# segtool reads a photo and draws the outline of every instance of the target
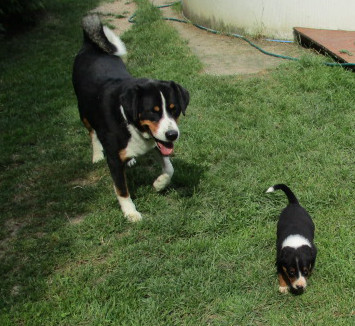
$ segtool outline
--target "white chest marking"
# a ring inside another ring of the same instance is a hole
[[[126,155],[128,158],[137,157],[146,153],[151,150],[156,146],[156,142],[152,139],[146,139],[134,126],[130,125],[127,125],[128,129],[131,135],[131,137],[127,145],[126,150]]]
[[[283,242],[282,244],[282,248],[286,247],[290,247],[296,249],[302,246],[306,245],[310,247],[311,247],[311,245],[309,241],[304,237],[298,234],[294,234],[296,235],[291,235],[286,238]]]
[[[151,138],[149,134],[145,132],[143,133],[139,132],[133,125],[127,124],[127,127],[131,135],[131,137],[127,145],[126,150],[126,157],[128,158],[132,158],[137,157],[146,153],[151,150],[156,146],[156,142]],[[127,122],[127,118],[124,112],[124,110],[122,106],[120,106],[120,108],[122,115]]]

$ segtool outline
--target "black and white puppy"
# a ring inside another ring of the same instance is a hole
[[[279,283],[279,291],[286,294],[290,288],[293,293],[302,293],[307,285],[307,280],[311,273],[314,267],[316,258],[317,250],[313,242],[315,227],[313,222],[310,216],[307,212],[299,203],[296,197],[290,189],[290,188],[283,184],[277,184],[267,190],[267,192],[272,192],[279,189],[284,191],[289,200],[289,204],[281,213],[277,226],[277,257],[276,261]]]
[[[132,77],[127,70],[121,57],[127,53],[124,43],[107,27],[102,25],[97,15],[89,15],[84,17],[82,22],[84,37],[83,45],[75,59],[73,70],[73,83],[78,102],[80,116],[91,137],[93,152],[93,162],[97,162],[104,158],[104,152],[114,183],[114,188],[123,213],[131,222],[139,221],[142,217],[131,200],[126,181],[125,166],[135,164],[135,158],[157,147],[162,167],[162,173],[153,184],[154,188],[159,191],[165,188],[171,180],[174,170],[169,158],[173,151],[174,143],[181,135],[176,121],[182,112],[184,114],[190,99],[188,91],[175,82]]]

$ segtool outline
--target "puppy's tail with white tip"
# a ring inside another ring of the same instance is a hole
[[[127,53],[125,45],[122,41],[111,29],[106,26],[103,26],[98,15],[96,14],[89,14],[83,18],[82,23],[84,34],[84,39],[85,41],[94,43],[97,46],[103,51],[109,54],[115,55],[120,57],[126,55]]]
[[[289,187],[284,184],[277,184],[267,189],[266,193],[275,192],[273,191],[279,190],[283,190],[286,195],[288,199],[290,204],[297,204],[299,203],[296,197]]]

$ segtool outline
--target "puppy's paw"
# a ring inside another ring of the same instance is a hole
[[[97,150],[99,151],[95,151],[93,154],[92,161],[92,163],[96,163],[104,159],[104,155],[103,151]]]
[[[143,218],[141,214],[137,211],[132,211],[130,212],[125,214],[125,216],[129,221],[133,223],[141,221]]]
[[[283,294],[284,294],[288,293],[289,289],[288,290],[288,286],[279,286],[279,292]]]
[[[161,175],[154,181],[153,186],[157,192],[158,192],[164,189],[170,183],[171,177],[169,174],[165,173]]]
[[[134,158],[130,159],[127,163],[128,168],[129,167],[133,167],[136,163],[136,159]]]

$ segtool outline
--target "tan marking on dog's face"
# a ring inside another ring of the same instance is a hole
[[[297,272],[295,268],[291,267],[288,271],[284,265],[282,268],[285,273],[285,275],[289,281],[293,289],[298,289],[299,286],[300,287],[304,289],[305,289],[307,285],[307,281],[306,277]]]
[[[154,106],[153,110],[156,112],[160,112],[160,107],[158,106]]]
[[[298,277],[292,277],[288,276],[289,279],[291,284],[294,284],[296,282],[297,278]]]
[[[282,268],[286,276],[290,282],[290,283],[294,283],[297,279],[297,275],[293,274],[290,275],[290,273],[294,273],[296,272],[295,268],[291,267],[289,271],[288,271],[286,267],[283,266]]]
[[[140,123],[142,126],[147,126],[153,135],[155,135],[157,133],[159,126],[159,122],[155,122],[148,120],[141,120]]]
[[[169,108],[173,117],[173,119],[177,122],[179,118],[179,116],[176,116],[174,110],[175,110],[175,106],[173,103],[169,105]]]

